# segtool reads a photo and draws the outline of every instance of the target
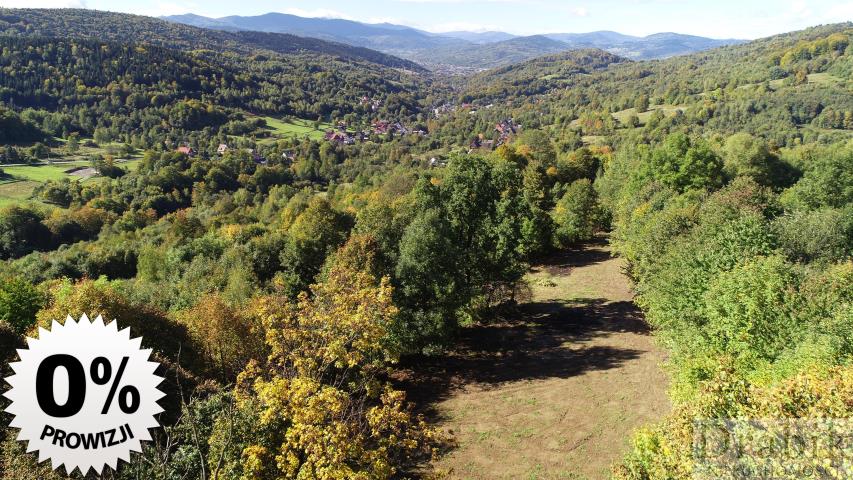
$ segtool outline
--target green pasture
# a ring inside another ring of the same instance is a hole
[[[320,123],[319,129],[315,129],[313,121],[302,119],[289,119],[283,120],[270,117],[264,117],[268,127],[274,136],[285,138],[301,138],[307,136],[312,139],[317,140],[322,139],[326,130],[333,128],[333,125],[326,123]]]
[[[82,160],[70,162],[65,162],[58,164],[42,164],[18,166],[0,166],[0,170],[4,171],[4,176],[0,180],[0,206],[29,201],[33,191],[39,184],[49,181],[54,181],[66,178],[88,182],[100,181],[104,177],[94,177],[86,179],[81,179],[66,172],[77,167],[88,167],[90,162]],[[135,170],[141,159],[136,159],[124,162],[117,162],[117,164],[129,172]]]

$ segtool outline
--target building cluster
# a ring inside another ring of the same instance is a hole
[[[372,111],[377,111],[382,105],[381,100],[377,99],[372,99],[364,95],[361,100],[361,104],[364,106],[369,106]]]
[[[509,118],[503,120],[495,125],[494,131],[498,134],[497,140],[484,138],[486,137],[481,134],[474,138],[468,147],[472,150],[483,149],[491,150],[509,142],[513,136],[521,130],[521,126],[516,123],[514,119]]]
[[[443,116],[453,114],[458,111],[467,111],[469,115],[474,115],[478,113],[480,109],[487,110],[494,108],[494,104],[489,104],[480,106],[472,103],[463,103],[459,106],[450,103],[446,103],[433,108],[433,113],[436,118],[440,118]]]
[[[189,145],[183,145],[174,150],[178,153],[181,153],[191,158],[197,157],[198,152]],[[267,164],[267,161],[261,153],[254,149],[248,148],[244,150],[252,156],[253,160],[257,163],[263,165]],[[217,148],[217,153],[220,157],[232,149],[225,143],[220,143]]]
[[[406,126],[399,122],[390,122],[381,120],[377,120],[372,123],[369,129],[355,132],[354,133],[349,131],[346,124],[342,122],[337,125],[335,129],[327,130],[324,136],[325,140],[331,142],[344,145],[352,145],[358,142],[363,142],[368,140],[371,134],[380,135],[394,134],[395,135],[404,135],[415,134],[421,136],[427,135],[426,131],[422,129],[414,129]]]
[[[516,123],[514,119],[510,118],[503,120],[495,126],[495,131],[499,133],[498,146],[505,143],[522,128],[520,125]]]

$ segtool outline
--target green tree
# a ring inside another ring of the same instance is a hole
[[[557,203],[551,215],[555,225],[554,234],[554,242],[557,247],[564,248],[581,241],[589,240],[593,237],[598,226],[600,216],[597,195],[589,179],[580,179],[571,184]]]
[[[759,184],[771,186],[784,186],[791,176],[791,167],[782,162],[779,157],[771,152],[764,141],[745,133],[738,133],[728,138],[723,149],[725,173],[731,178],[738,176],[750,176]]]
[[[642,113],[648,111],[650,105],[650,101],[648,95],[642,93],[635,101],[634,106],[636,110],[636,113]]]
[[[80,146],[79,137],[79,133],[73,132],[68,135],[66,142],[66,147],[69,153],[76,154],[79,150]]]
[[[707,143],[701,140],[692,140],[685,134],[677,133],[667,137],[663,144],[653,151],[646,170],[644,174],[657,179],[667,185],[682,191],[690,189],[711,189],[721,187],[724,181],[723,172],[723,162],[711,149]]]
[[[47,248],[52,242],[51,234],[47,227],[42,223],[43,217],[38,211],[25,207],[11,206],[0,210],[0,259],[16,258],[27,254],[35,250]]]
[[[305,209],[296,219],[288,231],[284,248],[281,254],[282,271],[280,275],[287,294],[294,297],[309,286],[321,269],[326,257],[345,242],[350,225],[350,219],[334,209],[328,201],[320,196],[313,196]]]
[[[4,322],[9,325],[19,334],[23,334],[36,323],[36,313],[45,305],[45,296],[39,289],[30,283],[19,277],[0,277],[0,322]]]

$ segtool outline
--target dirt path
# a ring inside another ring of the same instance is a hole
[[[418,365],[416,376],[421,379],[412,392],[431,405],[431,414],[440,427],[452,433],[458,443],[434,465],[452,478],[467,479],[593,479],[608,478],[610,466],[625,454],[630,433],[638,426],[660,418],[670,408],[666,393],[666,377],[660,367],[664,355],[654,344],[640,313],[633,304],[629,281],[621,272],[622,260],[611,258],[605,241],[559,257],[531,271],[532,299],[521,306],[521,314],[505,323],[470,329],[455,353],[448,358]]]

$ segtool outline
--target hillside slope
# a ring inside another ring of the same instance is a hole
[[[108,41],[149,43],[166,47],[187,50],[203,49],[220,50],[224,49],[242,53],[251,53],[259,49],[263,49],[282,54],[292,54],[303,53],[332,56],[351,61],[367,62],[388,67],[423,71],[421,67],[412,62],[369,49],[288,34],[279,34],[262,36],[195,27],[144,16],[83,9],[0,9],[0,28],[7,34],[33,36],[75,38],[94,38]]]
[[[656,61],[622,62],[586,75],[562,75],[559,61],[546,57],[506,68],[496,69],[471,77],[461,95],[466,102],[510,104],[508,109],[492,112],[496,119],[528,114],[530,103],[536,103],[538,112],[548,112],[546,117],[539,115],[537,123],[566,125],[566,119],[577,119],[583,135],[605,135],[625,126],[620,120],[650,111],[638,111],[634,108],[641,97],[647,98],[651,106],[676,118],[669,119],[655,118],[645,135],[659,135],[665,129],[684,127],[698,132],[708,130],[726,134],[742,131],[761,136],[782,145],[822,136],[827,139],[845,134],[849,128],[844,119],[848,112],[853,112],[853,49],[850,45],[853,37],[853,23],[844,23],[817,27],[767,38],[740,45],[727,46],[695,54]],[[611,126],[601,119],[612,114],[620,121]]]
[[[583,33],[557,33],[522,37],[499,31],[482,33],[461,31],[442,33],[432,33],[400,25],[386,24],[367,24],[350,20],[327,18],[308,18],[279,13],[269,13],[256,16],[231,16],[219,18],[210,18],[192,14],[162,17],[172,22],[230,31],[254,31],[286,33],[335,41],[374,49],[413,60],[440,70],[476,71],[503,66],[543,55],[577,48],[599,48],[634,60],[666,58],[742,42],[738,40],[722,40],[671,33],[663,33],[638,37],[607,31]]]
[[[231,16],[214,19],[191,14],[162,17],[168,21],[208,28],[232,31],[254,31],[290,34],[321,39],[374,49],[410,58],[416,53],[437,48],[453,46],[461,47],[473,45],[465,40],[430,34],[416,29],[388,24],[367,24],[343,19],[309,18],[280,13],[269,13],[256,16]]]
[[[503,41],[472,46],[460,47],[456,46],[437,49],[417,54],[413,58],[422,63],[429,65],[447,65],[475,70],[480,70],[499,67],[521,62],[533,57],[569,50],[571,48],[568,44],[542,36],[518,37]]]
[[[744,43],[744,41],[735,39],[717,39],[673,33],[661,33],[649,35],[645,37],[636,37],[608,31],[600,31],[580,34],[551,34],[545,35],[549,38],[563,42],[574,48],[599,48],[633,60],[639,60],[662,59],[704,51],[723,46]]]

